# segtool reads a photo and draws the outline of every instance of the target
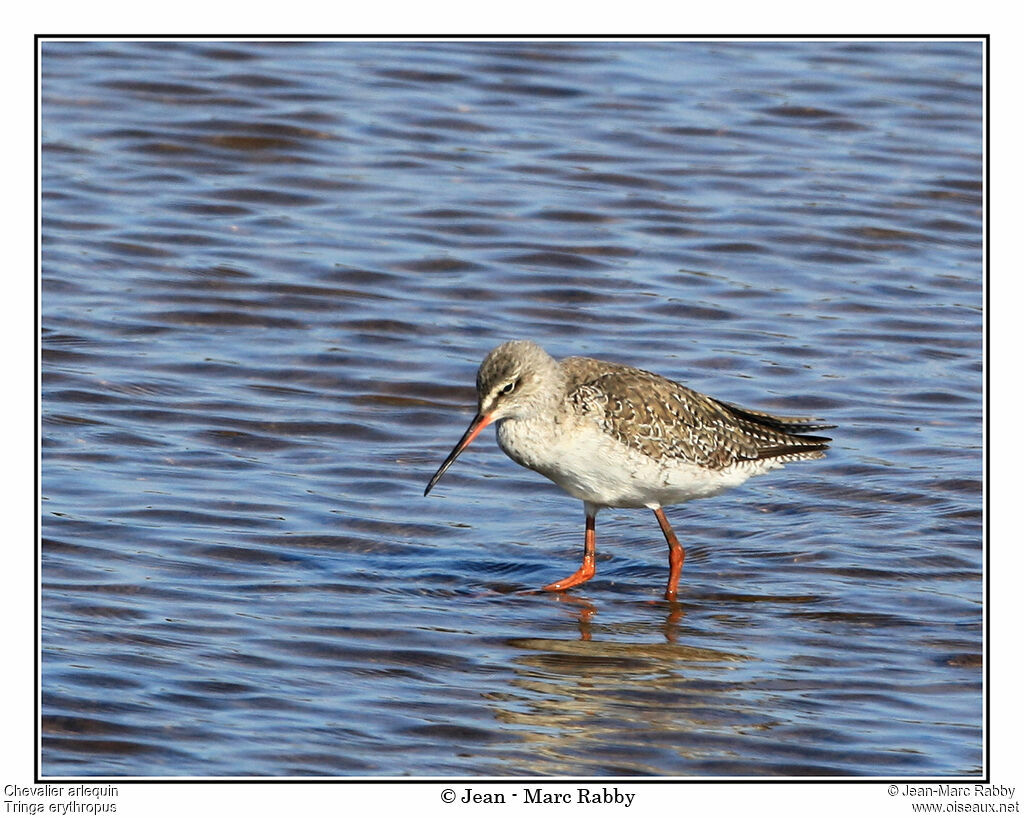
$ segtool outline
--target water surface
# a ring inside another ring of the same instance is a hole
[[[43,776],[970,776],[982,774],[982,48],[978,42],[431,43],[46,42],[42,46],[42,771]],[[726,495],[667,511],[688,551],[678,606],[659,599],[668,570],[664,541],[649,511],[608,510],[598,518],[598,576],[571,594],[521,594],[573,572],[583,551],[581,504],[507,459],[485,432],[426,499],[422,489],[473,414],[475,367],[491,346],[515,336],[535,339],[553,354],[604,357],[657,371],[722,399],[779,413],[820,415],[839,425],[830,457],[763,476]]]

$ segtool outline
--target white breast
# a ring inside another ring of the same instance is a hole
[[[522,465],[544,475],[573,497],[600,507],[657,507],[715,495],[742,483],[751,476],[771,469],[764,463],[741,464],[724,470],[710,470],[674,459],[657,461],[607,435],[595,426],[581,425],[560,434],[558,427],[529,418],[502,420],[497,425],[497,441],[508,456]]]

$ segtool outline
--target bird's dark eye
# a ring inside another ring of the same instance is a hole
[[[500,390],[501,394],[509,394],[516,388],[518,381],[514,380],[505,384]]]

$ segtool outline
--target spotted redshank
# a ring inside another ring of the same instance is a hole
[[[598,510],[611,507],[652,508],[669,547],[669,576],[664,598],[674,601],[685,554],[663,511],[664,506],[715,495],[786,463],[823,457],[831,439],[806,433],[834,427],[811,418],[779,416],[747,409],[714,399],[653,373],[623,365],[582,357],[555,360],[532,341],[509,341],[488,353],[477,373],[478,412],[463,435],[426,486],[427,495],[464,449],[489,425],[495,423],[498,444],[512,460],[547,477],[572,496],[583,501],[586,520],[583,565],[571,576],[543,587],[548,591],[561,591],[588,581],[595,574],[595,521]]]

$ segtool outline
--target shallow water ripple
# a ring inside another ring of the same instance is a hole
[[[297,43],[49,42],[42,45],[42,769],[43,776],[962,776],[982,774],[982,46],[972,42],[744,43]],[[598,576],[569,596],[526,593],[575,569],[582,547],[580,504],[506,459],[485,434],[426,499],[422,488],[471,417],[475,368],[490,347],[510,337],[532,337],[557,356],[582,354],[641,365],[738,404],[837,422],[830,457],[764,476],[725,496],[668,511],[688,552],[677,606],[659,601],[668,564],[650,512],[608,510],[598,520]]]

